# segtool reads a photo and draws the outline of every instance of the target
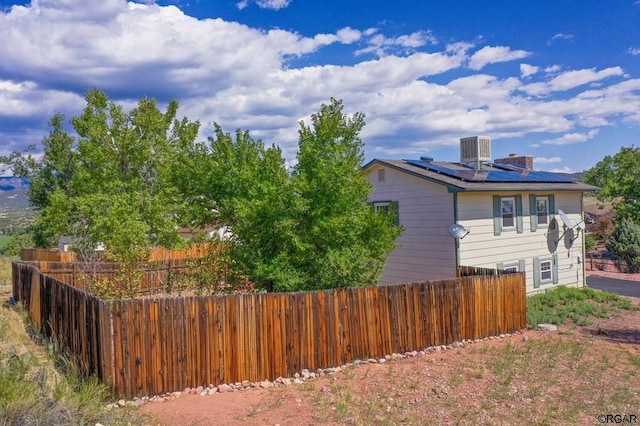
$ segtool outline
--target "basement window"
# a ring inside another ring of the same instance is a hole
[[[557,253],[553,253],[552,258],[534,258],[534,287],[538,287],[545,284],[558,284],[558,260]]]

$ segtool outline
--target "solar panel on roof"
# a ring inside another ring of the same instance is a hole
[[[455,178],[463,181],[478,182],[513,182],[542,183],[574,183],[575,181],[569,177],[550,172],[530,170],[506,164],[491,164],[492,170],[484,170],[480,171],[473,169],[455,169],[436,164],[432,162],[428,162],[417,160],[402,160],[409,164],[440,174]]]

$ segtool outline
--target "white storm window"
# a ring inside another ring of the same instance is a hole
[[[537,222],[538,226],[548,225],[548,219],[549,215],[548,202],[549,201],[547,197],[536,197],[536,206]]]
[[[529,205],[530,211],[530,219],[531,231],[534,232],[540,227],[545,228],[551,225],[551,220],[555,210],[554,201],[554,194],[543,195],[541,196],[533,194],[530,194],[530,201]]]
[[[518,234],[523,232],[522,203],[522,196],[518,195],[503,197],[496,195],[493,198],[494,235],[498,236],[504,231],[511,231],[516,230]]]
[[[509,229],[515,227],[515,198],[502,198],[501,203],[502,229]]]
[[[552,261],[550,260],[545,260],[540,262],[540,282],[543,283],[550,282],[552,279]]]
[[[537,288],[541,285],[548,284],[558,284],[559,281],[558,276],[558,258],[557,253],[553,253],[551,258],[542,258],[544,259],[534,258],[534,272],[533,276],[534,280],[534,287]]]

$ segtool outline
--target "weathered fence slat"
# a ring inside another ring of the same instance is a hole
[[[265,380],[292,375],[304,368],[311,370],[341,365],[349,361],[411,351],[464,339],[476,339],[526,328],[526,294],[524,274],[490,273],[475,267],[465,272],[479,272],[479,276],[464,276],[444,281],[281,294],[247,294],[218,297],[211,296],[165,297],[104,301],[69,282],[62,282],[53,276],[69,280],[78,274],[60,274],[65,270],[46,262],[15,262],[12,267],[14,297],[21,302],[36,325],[74,355],[87,373],[94,374],[110,385],[114,395],[139,396],[181,390],[188,386]]]

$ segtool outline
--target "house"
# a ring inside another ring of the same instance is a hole
[[[527,293],[545,290],[559,284],[580,287],[585,284],[584,250],[583,193],[598,189],[563,175],[534,170],[532,157],[512,154],[507,158],[491,160],[491,139],[482,135],[461,139],[460,163],[439,162],[429,157],[422,157],[418,160],[387,160],[375,159],[363,167],[373,188],[370,200],[375,209],[386,213],[395,211],[404,230],[397,241],[400,245],[388,257],[381,284],[447,279],[455,275],[458,266],[474,266],[526,272]]]

